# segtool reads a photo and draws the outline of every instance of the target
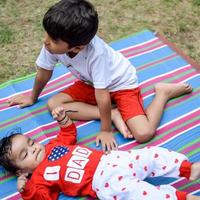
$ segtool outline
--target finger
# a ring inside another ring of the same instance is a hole
[[[23,108],[27,106],[26,104],[22,103],[18,103],[18,108]]]
[[[20,188],[19,191],[21,194],[24,190],[24,188]]]
[[[8,99],[7,98],[7,102],[10,102],[15,101],[16,97],[15,96]]]
[[[127,137],[128,135],[128,138],[133,138],[133,135],[130,133],[128,133]]]
[[[111,146],[111,150],[117,150],[117,145],[115,141],[114,141],[110,144]]]
[[[57,116],[59,116],[63,115],[63,108],[60,106],[55,109],[55,114],[56,112]]]
[[[96,137],[96,146],[99,146],[100,141],[99,137]]]
[[[103,152],[106,152],[106,148],[107,150],[105,142],[101,141],[102,147]]]
[[[56,120],[58,116],[56,115],[58,114],[52,114],[52,117]]]
[[[17,102],[13,101],[11,101],[7,103],[10,105],[8,106],[12,106],[17,105]]]
[[[116,141],[114,141],[115,149],[116,150],[118,150],[118,145]]]
[[[58,116],[58,115],[54,109],[52,112],[52,116],[55,120]]]
[[[106,152],[107,154],[111,152],[112,148],[112,147],[111,143],[107,143],[105,146],[106,148]]]
[[[19,177],[19,181],[25,181],[26,179],[27,178],[23,175]]]
[[[59,111],[59,112],[63,112],[64,110],[65,109],[61,106],[58,107]]]

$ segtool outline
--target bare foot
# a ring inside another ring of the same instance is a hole
[[[113,122],[115,126],[118,130],[124,137],[125,138],[133,138],[133,136],[129,130],[127,126],[123,120],[121,115],[117,108],[113,109],[112,110],[112,115],[111,113],[112,121]]]
[[[166,98],[166,100],[180,96],[185,94],[190,93],[192,92],[192,88],[191,85],[190,85],[186,83],[157,83],[155,86],[155,90],[157,95],[164,95],[162,96]]]
[[[196,180],[200,178],[200,162],[195,162],[197,163],[193,163],[191,167],[191,174],[189,180],[192,181]]]

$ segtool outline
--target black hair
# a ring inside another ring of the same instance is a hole
[[[11,155],[12,142],[13,138],[17,135],[20,135],[20,133],[15,133],[11,135],[5,137],[0,140],[0,165],[1,165],[8,171],[14,174],[16,174],[17,170],[19,170],[19,169],[16,165],[14,161],[12,160]]]
[[[44,16],[43,21],[43,26],[45,30],[52,39],[57,40],[61,40],[69,44],[70,47],[73,47],[81,45],[87,45],[95,35],[97,31],[98,27],[98,15],[96,11],[91,3],[85,0],[61,0],[49,9]]]

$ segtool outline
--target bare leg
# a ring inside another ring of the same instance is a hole
[[[197,163],[193,163],[191,167],[191,174],[189,180],[192,181],[196,180],[200,178],[200,162],[195,162]]]
[[[189,195],[189,193],[186,198],[186,200],[200,200],[200,196]]]
[[[165,83],[158,83],[155,87],[155,97],[152,102],[148,107],[146,110],[146,116],[142,116],[142,115],[132,118],[127,121],[127,124],[130,130],[137,141],[141,142],[145,142],[151,139],[155,133],[156,130],[158,126],[162,115],[166,104],[169,99],[174,98],[187,93],[190,93],[192,90],[191,86],[185,83],[171,83],[173,84]]]
[[[49,100],[48,105],[50,111],[57,107],[57,106],[61,106],[66,110],[70,110],[77,111],[79,112],[73,112],[68,114],[71,119],[84,120],[91,120],[100,119],[100,116],[98,107],[96,105],[92,105],[81,102],[73,102],[73,100],[69,95],[62,93],[60,93],[56,95]],[[112,109],[111,114],[112,121],[119,132],[121,132],[124,136],[125,138],[129,138],[133,137],[124,121],[123,120],[120,113],[117,108],[113,108],[115,109]]]
[[[200,162],[196,162],[198,163],[193,163],[191,167],[191,174],[189,180],[192,181],[196,180],[200,178]],[[200,196],[189,195],[188,194],[186,199],[189,200],[200,200]]]

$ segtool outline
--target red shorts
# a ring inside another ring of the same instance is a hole
[[[139,115],[145,115],[145,112],[143,107],[143,103],[139,87],[134,89],[129,89],[121,90],[114,92],[110,92],[111,99],[112,103],[115,103],[122,116],[123,120],[126,121],[129,119]],[[95,97],[94,87],[85,83],[81,81],[78,81],[61,92],[70,95],[74,101],[76,101],[83,102],[88,104],[97,105]]]

